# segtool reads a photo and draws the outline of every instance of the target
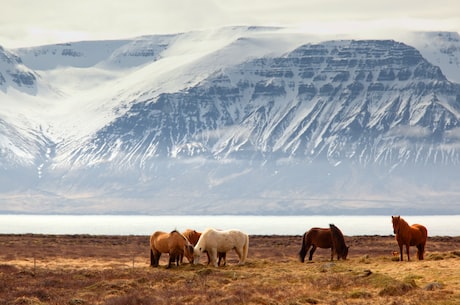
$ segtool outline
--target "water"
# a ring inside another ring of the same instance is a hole
[[[300,235],[312,227],[327,227],[331,222],[339,227],[345,235],[393,235],[391,216],[144,216],[96,215],[0,215],[0,234],[23,234],[27,233],[42,234],[81,234],[104,235],[149,235],[156,230],[169,231],[176,229],[180,231],[190,228],[201,231],[209,227],[221,229],[239,229],[251,235]],[[402,216],[409,224],[418,223],[425,225],[428,229],[429,236],[460,236],[460,215],[441,216]]]

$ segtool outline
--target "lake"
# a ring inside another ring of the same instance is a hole
[[[246,232],[251,235],[300,235],[312,227],[327,227],[331,222],[339,227],[345,235],[393,235],[391,216],[232,216],[209,216],[150,216],[100,215],[0,215],[0,234],[23,234],[27,233],[42,234],[80,234],[103,235],[149,235],[156,230],[169,231],[175,229],[182,231],[188,228],[192,228],[201,231],[209,227],[224,229],[236,228]],[[403,218],[410,223],[419,223],[426,226],[430,236],[460,236],[460,215],[443,215],[441,216],[404,216]]]

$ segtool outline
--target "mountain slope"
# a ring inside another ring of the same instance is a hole
[[[24,65],[23,64],[21,58],[6,50],[0,46],[0,91],[6,92],[9,86],[18,89],[29,94],[35,94],[37,90],[37,86],[36,82],[38,75],[33,71]]]
[[[29,167],[27,175],[33,182],[25,187],[25,194],[35,193],[37,203],[47,199],[46,207],[29,206],[18,184],[5,188],[7,201],[17,202],[10,209],[14,211],[52,211],[57,207],[66,212],[201,213],[399,213],[409,211],[420,213],[459,213],[450,203],[459,196],[455,183],[458,179],[459,151],[460,87],[453,71],[447,79],[442,70],[423,57],[424,53],[406,44],[392,40],[342,40],[311,42],[315,38],[285,33],[274,28],[248,28],[238,27],[209,32],[200,32],[163,36],[146,36],[132,40],[76,43],[16,50],[17,55],[8,55],[13,66],[27,65],[27,71],[43,84],[49,83],[60,90],[36,90],[35,96],[21,91],[2,92],[6,102],[0,108],[5,128],[3,147],[15,143],[29,154],[29,161],[13,162],[14,158],[26,160],[15,150],[2,149],[2,153],[9,156],[3,166]],[[9,106],[20,100],[23,118]],[[418,208],[410,209],[415,201]]]
[[[458,98],[459,86],[447,81],[439,69],[431,65],[413,48],[391,41],[342,41],[303,46],[281,57],[257,59],[217,71],[196,85],[174,93],[166,93],[134,103],[128,111],[96,133],[92,141],[73,154],[79,157],[90,156],[83,160],[84,165],[95,158],[107,160],[119,152],[127,162],[144,163],[144,158],[164,157],[169,158],[201,156],[217,159],[258,157],[273,154],[279,157],[298,157],[304,159],[326,158],[332,165],[348,158],[362,164],[381,163],[390,166],[407,163],[458,163],[458,155],[446,144],[456,136],[460,111]]]

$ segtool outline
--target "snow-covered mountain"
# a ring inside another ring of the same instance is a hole
[[[0,143],[2,194],[2,211],[42,212],[187,213],[285,213],[459,213],[460,209],[451,203],[460,197],[455,183],[459,177],[460,151],[460,39],[458,33],[412,33],[399,40],[360,40],[344,39],[324,40],[276,28],[235,27],[216,30],[111,41],[80,42],[13,50],[0,49],[0,75],[4,75],[0,93]]]

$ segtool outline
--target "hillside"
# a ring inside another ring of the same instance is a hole
[[[413,33],[400,41],[393,39],[366,40],[342,39],[327,41],[277,28],[232,27],[211,31],[152,36],[112,41],[78,42],[13,50],[0,49],[0,123],[3,127],[0,133],[2,212],[76,213],[233,214],[345,214],[460,213],[460,209],[451,203],[457,200],[460,157],[459,143],[460,97],[459,71],[460,39],[458,33]]]

